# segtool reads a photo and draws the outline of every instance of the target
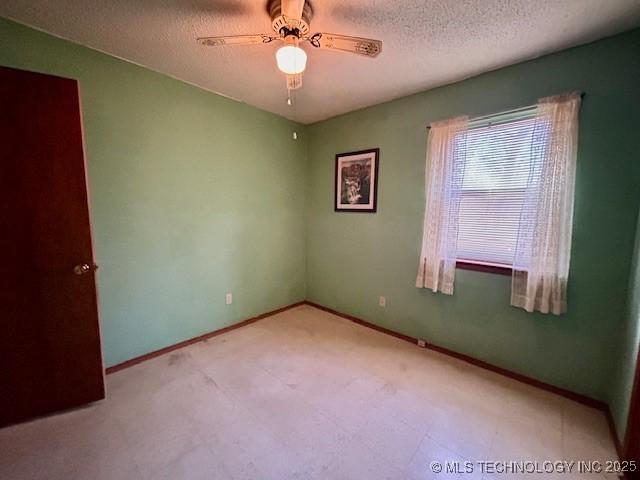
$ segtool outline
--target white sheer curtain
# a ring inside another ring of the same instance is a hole
[[[538,103],[532,145],[530,173],[522,211],[513,267],[511,305],[530,311],[559,314],[567,311],[566,293],[570,259],[578,134],[578,116],[581,100],[579,92],[541,99]]]
[[[420,288],[428,288],[435,292],[439,291],[446,294],[453,294],[456,259],[456,249],[458,229],[458,216],[461,186],[463,181],[466,152],[466,132],[468,125],[468,117],[460,117],[433,123],[428,134],[426,164],[426,204],[424,220],[422,248],[416,286]]]

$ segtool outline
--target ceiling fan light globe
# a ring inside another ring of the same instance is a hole
[[[290,75],[301,74],[306,68],[307,55],[305,51],[299,47],[290,45],[280,47],[276,53],[276,59],[278,68],[283,72]]]

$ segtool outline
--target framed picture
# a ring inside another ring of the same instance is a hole
[[[377,188],[379,157],[379,148],[367,150],[337,154],[335,168],[335,211],[375,213],[377,206]]]

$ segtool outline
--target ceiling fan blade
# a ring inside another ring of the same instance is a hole
[[[200,37],[196,39],[201,45],[208,46],[241,45],[252,45],[269,43],[279,38],[280,37],[274,37],[264,34],[257,34],[253,35],[220,36],[216,37]]]
[[[290,19],[301,21],[305,0],[281,0],[282,15]]]
[[[327,33],[317,33],[307,39],[315,48],[338,50],[357,54],[369,57],[375,57],[382,51],[382,41],[378,40],[358,37],[354,37]]]

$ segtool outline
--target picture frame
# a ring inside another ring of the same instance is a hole
[[[377,209],[377,187],[378,183],[380,148],[374,148],[365,150],[335,154],[335,181],[334,212],[340,212],[376,213]]]

